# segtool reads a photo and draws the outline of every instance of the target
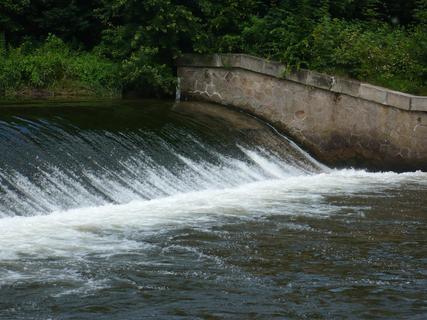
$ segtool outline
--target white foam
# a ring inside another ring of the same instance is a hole
[[[427,187],[427,173],[420,172],[399,174],[390,172],[382,173],[371,173],[355,170],[333,170],[328,173],[284,177],[280,179],[268,180],[250,183],[235,187],[183,193],[158,199],[132,202],[120,205],[113,204],[62,211],[55,211],[48,215],[40,215],[28,217],[7,217],[0,220],[0,261],[17,259],[23,256],[56,257],[82,256],[92,253],[104,254],[140,250],[146,245],[127,236],[137,229],[139,235],[191,225],[199,225],[218,220],[228,216],[254,217],[259,215],[278,214],[306,215],[326,217],[340,209],[322,201],[324,196],[338,194],[352,194],[365,191],[382,193],[393,185],[397,186],[403,183],[415,183]]]

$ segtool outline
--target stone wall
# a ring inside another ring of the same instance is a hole
[[[203,56],[199,55],[186,55],[177,61],[182,97],[186,99],[206,100],[241,109],[262,118],[290,136],[320,160],[330,165],[365,167],[382,170],[427,170],[427,97],[414,96],[359,82],[330,76],[306,70],[285,74],[284,68],[281,64],[246,55],[233,54]]]

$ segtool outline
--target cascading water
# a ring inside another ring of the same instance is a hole
[[[327,230],[329,225],[363,220],[377,203],[390,203],[409,214],[414,238],[418,237],[426,218],[427,173],[419,172],[402,174],[330,169],[314,160],[292,142],[261,122],[246,115],[214,105],[191,103],[173,105],[151,101],[142,106],[140,102],[81,104],[70,106],[54,103],[50,106],[2,106],[0,118],[0,318],[26,317],[36,312],[38,318],[91,318],[95,314],[107,316],[116,309],[118,318],[129,319],[138,318],[141,308],[152,315],[179,317],[183,312],[192,317],[215,315],[218,311],[218,292],[228,292],[231,304],[223,310],[238,315],[237,304],[247,301],[247,310],[266,317],[282,313],[282,295],[289,293],[291,280],[302,288],[304,280],[314,285],[312,275],[319,272],[327,284],[340,282],[324,271],[296,273],[290,266],[274,271],[274,259],[281,266],[286,260],[292,265],[294,257],[283,260],[279,258],[286,250],[304,252],[299,243],[288,240],[295,250],[283,249],[282,234],[306,235],[301,243],[307,242],[310,236],[327,238],[340,233],[340,229]],[[275,233],[276,253],[272,256],[258,245],[267,233]],[[302,315],[295,301],[288,304],[289,315]],[[409,209],[401,203],[414,196],[417,204]],[[77,302],[81,296],[93,302],[87,309]],[[337,257],[324,248],[319,252],[337,262]],[[414,291],[427,283],[414,280],[411,284]],[[257,271],[264,262],[268,264],[264,269],[271,277]],[[187,301],[199,301],[191,313]],[[182,301],[175,295],[182,290],[188,290]],[[350,229],[348,235],[364,231]],[[27,295],[17,298],[24,288]],[[390,281],[380,277],[371,281]],[[333,314],[340,315],[341,309],[335,309]],[[355,303],[354,312],[362,311]],[[343,253],[343,261],[351,259]],[[422,267],[410,265],[410,270]],[[262,294],[266,299],[254,299]]]
[[[154,128],[156,119],[151,119],[149,114],[132,128],[82,128],[66,119],[54,116],[50,119],[13,116],[10,122],[4,122],[0,132],[2,139],[0,150],[2,165],[0,176],[0,192],[2,199],[0,206],[0,216],[32,216],[81,207],[128,203],[135,200],[148,200],[196,191],[229,188],[252,182],[284,178],[288,176],[319,172],[322,166],[286,140],[264,128],[253,119],[240,120],[248,127],[237,131],[227,127],[227,121],[218,124],[208,119],[186,119],[181,110],[176,106],[166,117],[166,121]],[[275,151],[288,154],[284,162]],[[264,145],[253,145],[257,139],[265,139]],[[155,113],[154,117],[158,117],[158,111],[149,110]],[[217,126],[209,129],[209,125]]]

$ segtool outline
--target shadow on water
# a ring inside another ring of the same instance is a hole
[[[0,319],[137,319],[154,317],[164,319],[218,319],[227,318],[248,319],[419,318],[426,316],[427,258],[427,173],[419,172],[398,174],[393,172],[373,173],[353,169],[332,170],[314,160],[292,142],[258,120],[223,107],[202,103],[181,103],[146,101],[59,102],[6,104],[0,107]]]

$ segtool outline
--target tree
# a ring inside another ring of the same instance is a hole
[[[174,0],[152,0],[144,1],[122,0],[103,0],[102,4],[96,11],[97,16],[103,23],[105,28],[102,34],[102,43],[97,49],[105,56],[122,63],[125,86],[130,90],[136,87],[142,88],[151,86],[156,92],[165,91],[171,94],[174,89],[175,81],[173,74],[173,61],[181,54],[182,50],[190,51],[193,36],[195,31],[200,29],[198,20],[187,7]]]
[[[23,31],[23,26],[21,23],[24,15],[30,4],[30,0],[0,0],[0,37],[3,42],[4,48],[6,45],[6,41],[11,37],[18,32]]]

